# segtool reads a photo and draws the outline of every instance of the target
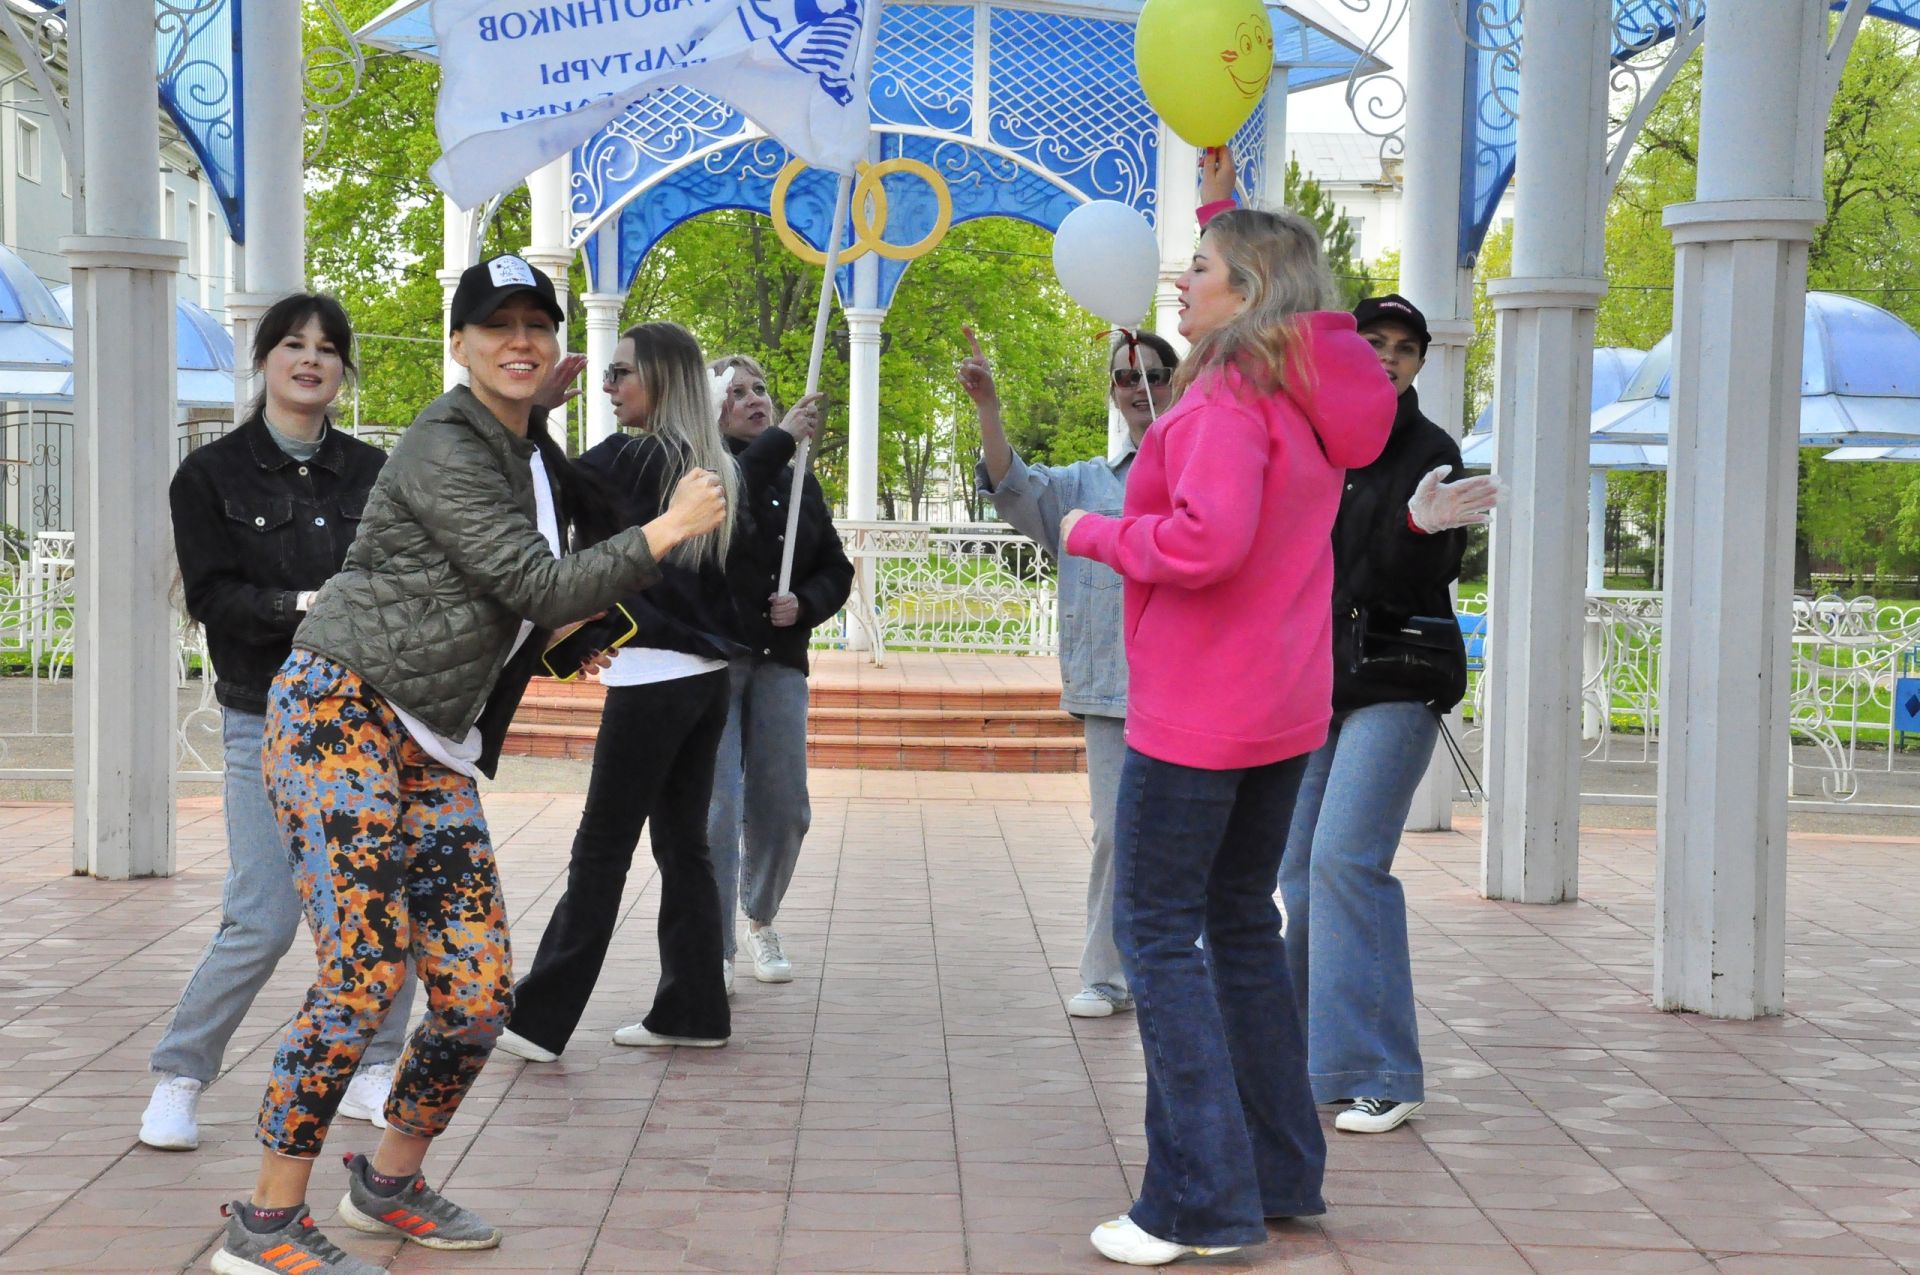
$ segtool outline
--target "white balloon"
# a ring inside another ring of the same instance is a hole
[[[1120,201],[1103,200],[1083,204],[1065,216],[1054,238],[1053,257],[1058,282],[1079,305],[1115,326],[1133,326],[1143,319],[1152,302],[1159,272],[1159,245],[1153,228],[1139,211]]]

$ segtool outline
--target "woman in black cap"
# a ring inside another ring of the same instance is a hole
[[[402,437],[374,488],[346,564],[319,592],[269,693],[263,766],[319,954],[319,974],[275,1058],[257,1129],[265,1149],[252,1201],[236,1201],[213,1270],[232,1275],[375,1271],[325,1240],[314,1227],[304,1201],[310,1172],[361,1052],[389,1011],[410,952],[426,986],[428,1013],[401,1056],[385,1111],[388,1127],[373,1156],[349,1155],[349,1188],[338,1213],[348,1226],[445,1250],[493,1248],[500,1232],[428,1187],[419,1166],[481,1070],[508,1015],[512,986],[505,909],[474,778],[492,773],[507,723],[550,633],[658,580],[657,560],[683,541],[714,530],[724,511],[717,479],[705,470],[686,473],[666,508],[645,526],[609,533],[615,518],[547,436],[540,404],[558,400],[576,362],[563,359],[556,332],[562,316],[550,278],[516,256],[500,256],[465,271],[452,300],[450,351],[471,379],[428,405]]]
[[[1469,526],[1486,522],[1498,490],[1491,478],[1464,479],[1454,438],[1422,414],[1413,381],[1424,362],[1430,338],[1423,315],[1404,297],[1390,295],[1363,300],[1354,311],[1359,334],[1370,343],[1398,394],[1396,418],[1385,449],[1372,464],[1348,472],[1333,532],[1333,717],[1327,742],[1308,757],[1278,877],[1287,911],[1286,951],[1308,1037],[1309,1077],[1316,1102],[1354,1101],[1334,1122],[1345,1133],[1391,1131],[1420,1108],[1424,1095],[1403,892],[1391,869],[1406,817],[1437,740],[1440,716],[1460,701],[1466,685],[1465,657],[1448,590],[1459,571]]]

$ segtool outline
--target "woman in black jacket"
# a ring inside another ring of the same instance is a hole
[[[808,644],[811,630],[835,616],[849,596],[853,574],[821,489],[810,473],[804,479],[789,587],[781,592],[779,582],[794,474],[790,465],[759,487],[742,487],[740,520],[725,568],[746,649],[729,661],[730,708],[717,756],[708,834],[716,874],[728,978],[736,952],[736,907],[745,912],[749,923],[748,946],[756,980],[772,984],[791,981],[791,965],[773,923],[786,893],[810,820],[806,751]],[[729,451],[739,457],[769,431],[776,417],[764,370],[749,356],[731,354],[708,368],[722,396],[718,420]]]
[[[624,601],[638,629],[600,676],[608,689],[585,806],[571,851],[567,888],[553,912],[530,970],[516,987],[514,1008],[498,1048],[531,1061],[552,1062],[564,1051],[591,997],[619,916],[622,891],[642,829],[651,821],[650,844],[662,883],[657,922],[662,970],[652,1009],[642,1022],[619,1029],[613,1039],[621,1045],[718,1047],[731,1034],[720,916],[706,829],[715,757],[728,712],[728,661],[744,651],[724,566],[737,531],[742,491],[757,491],[771,481],[812,427],[817,396],[802,400],[785,422],[735,459],[729,455],[716,424],[716,405],[700,348],[691,333],[673,323],[645,323],[625,332],[602,382],[624,431],[584,453],[577,463],[613,489],[630,524],[644,523],[664,503],[682,474],[698,468],[722,474],[729,514],[718,530],[683,543],[663,562],[661,583]]]
[[[1372,1133],[1394,1129],[1421,1106],[1424,1094],[1402,888],[1390,871],[1405,819],[1436,742],[1440,716],[1460,701],[1466,686],[1465,657],[1449,594],[1466,546],[1465,527],[1485,522],[1497,490],[1491,478],[1463,479],[1458,447],[1448,434],[1421,414],[1413,384],[1430,342],[1423,315],[1402,297],[1389,296],[1362,301],[1355,311],[1359,332],[1373,345],[1399,395],[1396,420],[1386,448],[1372,465],[1349,472],[1334,530],[1334,717],[1327,743],[1309,757],[1281,865],[1288,962],[1307,1027],[1310,1078],[1317,1103],[1355,1100],[1334,1122],[1340,1131]]]
[[[317,589],[340,568],[386,454],[333,428],[328,412],[353,366],[352,329],[345,310],[330,296],[301,293],[270,306],[255,331],[252,356],[263,390],[240,427],[187,455],[174,475],[169,492],[177,559],[189,614],[204,627],[221,712],[225,759],[223,802],[229,857],[219,926],[182,992],[171,1023],[150,1057],[158,1082],[141,1121],[140,1141],[156,1148],[187,1151],[198,1146],[197,1101],[219,1070],[225,1048],[300,928],[301,902],[260,768],[268,688]],[[395,998],[395,1011],[368,1046],[339,1114],[380,1124],[414,990],[410,979]]]

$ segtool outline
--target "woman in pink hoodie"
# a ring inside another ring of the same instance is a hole
[[[1265,1240],[1264,1218],[1321,1214],[1325,1146],[1312,1099],[1273,893],[1305,757],[1324,742],[1331,714],[1331,532],[1347,469],[1367,465],[1381,452],[1394,422],[1395,391],[1349,314],[1322,312],[1334,292],[1313,225],[1294,214],[1235,209],[1212,217],[1179,287],[1182,332],[1194,345],[1176,380],[1187,392],[1144,436],[1119,518],[1070,511],[1061,522],[1067,552],[1109,564],[1124,578],[1124,634],[1130,669],[1126,758],[1116,812],[1115,934],[1136,1003],[1148,1077],[1148,1163],[1140,1196],[1127,1215],[1095,1228],[1093,1244],[1115,1261],[1148,1266]]]

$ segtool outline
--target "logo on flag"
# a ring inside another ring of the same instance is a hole
[[[572,0],[532,5],[525,0],[434,0],[433,21],[441,52],[442,84],[435,119],[443,150],[432,177],[460,207],[471,207],[518,184],[525,176],[588,138],[648,94],[674,84],[702,90],[728,102],[811,166],[847,173],[865,156],[869,130],[866,84],[878,14],[877,0]]]

